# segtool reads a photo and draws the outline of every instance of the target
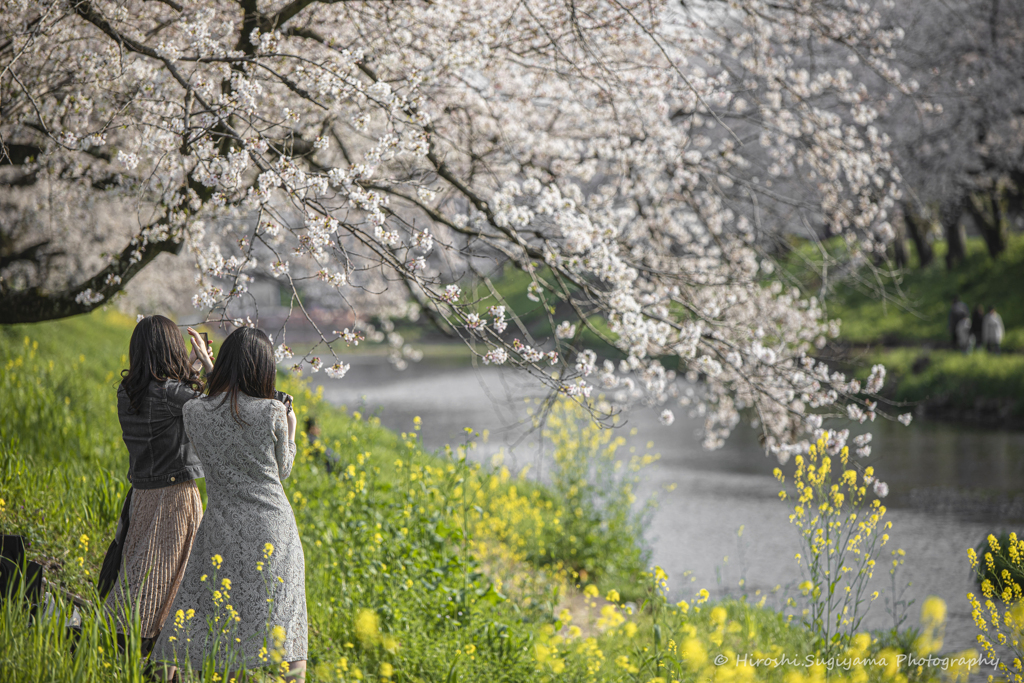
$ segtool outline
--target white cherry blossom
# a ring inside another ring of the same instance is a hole
[[[676,403],[679,379],[661,360],[701,388],[685,399],[704,424],[704,445],[717,448],[745,414],[758,423],[766,449],[782,458],[816,429],[814,414],[873,420],[885,372],[877,368],[862,390],[811,355],[839,331],[816,296],[774,280],[773,245],[793,231],[824,242],[846,264],[870,263],[893,236],[892,211],[902,194],[873,97],[879,81],[897,89],[901,79],[890,58],[900,39],[872,1],[741,0],[726,7],[664,0],[539,0],[511,5],[493,0],[440,0],[258,3],[252,13],[227,0],[153,3],[142,0],[85,0],[69,3],[23,0],[0,5],[0,65],[20,86],[6,89],[1,136],[13,153],[1,181],[29,240],[55,242],[71,253],[33,283],[30,269],[4,271],[3,323],[57,316],[57,302],[85,313],[121,291],[162,252],[173,253],[195,279],[186,295],[216,323],[258,324],[258,313],[247,304],[254,279],[272,275],[289,291],[294,316],[308,316],[305,300],[334,296],[401,368],[417,354],[393,329],[372,330],[365,321],[420,317],[475,344],[485,363],[521,366],[554,391],[585,401],[599,385],[616,407]],[[529,307],[549,317],[554,339],[525,339],[517,351],[505,333],[523,315],[489,287],[499,267],[522,273]],[[335,344],[359,342],[347,329],[297,363],[343,375]],[[571,347],[579,329],[599,336],[624,360],[610,370],[594,350]],[[851,69],[849,55],[871,67],[870,80]],[[293,356],[283,342],[274,352],[280,362]]]

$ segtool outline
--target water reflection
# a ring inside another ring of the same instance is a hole
[[[778,499],[779,486],[770,475],[776,461],[764,457],[752,428],[739,428],[718,452],[701,449],[697,421],[679,417],[670,428],[659,425],[655,411],[637,411],[629,415],[623,428],[628,451],[658,453],[662,458],[648,469],[641,494],[655,494],[660,502],[648,532],[653,562],[664,567],[671,577],[673,597],[687,597],[700,588],[734,594],[793,590],[801,577],[793,555],[801,550],[797,533],[788,521],[789,508]],[[871,462],[890,488],[891,549],[904,548],[908,556],[896,587],[911,583],[906,597],[916,600],[908,623],[916,624],[920,605],[929,594],[945,598],[949,608],[945,650],[972,648],[975,632],[965,595],[972,587],[965,551],[990,533],[1012,528],[1024,515],[1024,433],[982,430],[952,423],[916,421],[908,428],[884,421],[863,426],[874,434]],[[534,474],[545,470],[540,435],[530,427],[530,400],[544,395],[537,382],[516,372],[493,367],[471,368],[458,359],[429,359],[398,374],[380,357],[354,356],[350,373],[342,381],[323,380],[325,398],[335,404],[377,413],[385,427],[408,432],[416,415],[423,417],[421,437],[428,450],[461,441],[464,426],[491,432],[476,457],[487,459],[501,448],[506,464],[514,470],[530,465]],[[865,625],[870,629],[891,626],[892,619],[879,599]],[[877,572],[872,590],[889,590],[889,575],[884,567]]]

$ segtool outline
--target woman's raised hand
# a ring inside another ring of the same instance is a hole
[[[282,401],[286,407],[286,419],[288,428],[289,440],[294,442],[297,422],[297,418],[293,404],[293,397],[288,394],[284,394],[284,400]]]
[[[192,352],[195,358],[199,360],[207,373],[211,372],[213,368],[213,362],[211,357],[212,347],[212,343],[208,347],[199,333],[189,326],[187,330],[192,342]]]
[[[287,413],[286,418],[288,430],[289,440],[294,441],[295,439],[297,420],[296,412],[290,409]]]

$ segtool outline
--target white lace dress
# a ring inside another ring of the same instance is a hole
[[[191,400],[183,406],[184,425],[206,473],[208,504],[194,543],[186,570],[168,619],[154,647],[153,660],[183,665],[186,660],[197,670],[208,652],[215,651],[217,661],[234,670],[243,664],[251,669],[270,665],[275,648],[285,662],[307,658],[307,618],[304,577],[304,556],[293,512],[281,483],[289,474],[295,457],[295,443],[288,440],[285,407],[276,400],[252,398],[240,393],[238,397],[239,418],[246,424],[239,424],[231,413],[230,402],[219,396]],[[211,631],[216,631],[218,644],[211,640]]]

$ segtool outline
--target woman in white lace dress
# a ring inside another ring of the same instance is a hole
[[[262,331],[242,327],[227,337],[208,380],[209,395],[184,404],[184,426],[206,473],[208,505],[194,543],[188,565],[168,621],[155,644],[153,661],[200,669],[207,654],[213,652],[221,674],[239,669],[266,667],[281,661],[289,663],[293,680],[303,680],[307,653],[307,617],[304,584],[304,556],[293,512],[280,482],[289,475],[295,455],[294,439],[296,419],[288,396],[285,403],[274,399],[276,370],[271,342]],[[210,631],[217,632],[216,646]]]

